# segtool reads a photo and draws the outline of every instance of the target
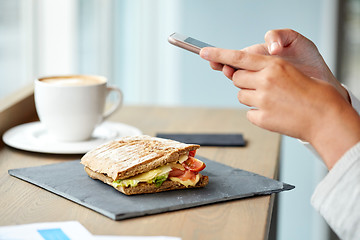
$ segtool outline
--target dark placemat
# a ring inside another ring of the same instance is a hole
[[[246,142],[243,137],[242,133],[227,134],[211,133],[193,133],[189,134],[185,133],[158,133],[156,136],[161,138],[170,139],[185,143],[192,144],[197,144],[203,146],[210,146],[233,147],[242,147],[246,145]]]
[[[203,175],[209,176],[209,183],[205,188],[180,190],[150,194],[127,196],[119,192],[111,186],[105,184],[98,180],[94,180],[89,177],[84,170],[82,165],[79,160],[30,168],[12,169],[8,171],[10,175],[24,180],[91,209],[104,215],[114,220],[119,220],[153,214],[177,210],[209,204],[259,195],[270,194],[293,189],[294,186],[274,180],[249,172],[239,169],[237,169],[197,156],[201,160],[206,163],[207,167],[202,171]]]

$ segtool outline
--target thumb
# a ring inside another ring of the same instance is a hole
[[[272,30],[268,31],[265,35],[265,43],[267,47],[270,54],[273,55],[279,55],[283,50],[285,48],[292,44],[300,35],[299,33],[293,30],[289,29],[280,29],[276,30]]]

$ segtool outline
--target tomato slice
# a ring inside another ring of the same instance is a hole
[[[196,150],[193,150],[189,152],[189,156],[194,157],[195,157],[196,153]]]
[[[189,157],[182,165],[184,168],[194,172],[199,172],[205,168],[206,166],[203,162],[191,156],[189,156]]]

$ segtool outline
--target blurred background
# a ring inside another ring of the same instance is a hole
[[[175,31],[223,48],[240,49],[263,41],[265,33],[270,29],[291,28],[306,36],[316,44],[332,71],[356,96],[360,97],[360,0],[305,0],[301,1],[261,0],[136,0],[51,0],[0,0],[0,99],[32,83],[35,78],[41,76],[79,73],[105,75],[110,83],[119,87],[124,91],[125,104],[136,104],[176,106],[180,105],[228,108],[244,108],[237,100],[237,89],[221,73],[212,71],[207,63],[198,56],[168,44],[167,37]],[[280,158],[280,180],[293,184],[297,188],[292,191],[277,195],[277,205],[274,211],[270,239],[337,239],[319,215],[310,205],[310,198],[316,186],[326,173],[326,169],[320,160],[295,139],[283,136]]]

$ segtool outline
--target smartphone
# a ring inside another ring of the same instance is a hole
[[[168,37],[168,41],[172,44],[197,54],[199,54],[201,49],[205,47],[215,47],[211,45],[193,38],[186,36],[180,34],[175,32]],[[240,70],[238,69],[240,68],[234,67],[231,65],[227,65],[229,66],[236,70]]]
[[[202,146],[210,146],[233,147],[241,147],[246,146],[246,142],[243,137],[241,133],[226,134],[210,133],[188,133],[190,134],[184,133],[157,133],[156,136],[162,138],[170,139],[185,143],[192,144],[198,144]]]
[[[168,41],[172,44],[179,47],[183,48],[194,53],[199,54],[202,47],[215,47],[211,45],[193,38],[179,34],[180,33],[173,33],[168,37]]]

